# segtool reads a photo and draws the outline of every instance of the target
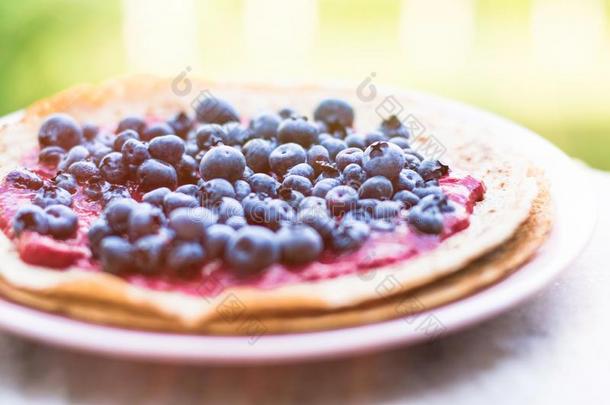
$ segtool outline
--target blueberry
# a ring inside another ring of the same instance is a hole
[[[362,210],[366,212],[371,215],[375,212],[375,208],[380,202],[380,200],[373,198],[363,198],[358,201],[357,208],[358,210]]]
[[[362,167],[362,162],[364,153],[361,149],[357,148],[348,148],[339,152],[335,158],[335,162],[338,170],[343,171],[348,165],[352,164],[356,164]]]
[[[13,230],[16,236],[20,236],[25,231],[32,231],[41,234],[46,234],[48,231],[48,217],[45,211],[37,205],[28,204],[19,208],[14,217],[12,224]]]
[[[236,230],[240,229],[248,225],[248,223],[244,216],[234,216],[233,217],[229,217],[225,222],[225,224]]]
[[[364,138],[366,147],[370,146],[374,143],[382,141],[386,141],[389,139],[382,133],[377,131],[373,131],[366,134]]]
[[[320,145],[313,145],[307,152],[307,161],[309,165],[311,165],[318,173],[321,169],[321,163],[330,163],[330,156],[328,150],[324,146]]]
[[[37,174],[33,172],[28,169],[22,168],[11,170],[4,179],[14,187],[24,189],[36,190],[40,189],[43,185],[43,181]]]
[[[75,236],[78,228],[78,219],[75,213],[70,208],[63,205],[50,205],[44,209],[47,216],[48,222],[48,233],[56,239],[60,239],[62,240],[71,238]]]
[[[343,140],[346,142],[347,146],[351,148],[352,147],[358,148],[362,150],[364,150],[367,146],[365,137],[363,134],[357,133],[351,133]]]
[[[171,192],[164,195],[163,206],[165,214],[167,215],[176,209],[183,207],[188,208],[192,208],[199,207],[199,202],[196,197],[176,192]]]
[[[47,166],[52,167],[57,167],[59,163],[62,159],[66,153],[64,149],[58,146],[49,146],[42,148],[39,154],[39,162]]]
[[[332,132],[350,127],[352,127],[354,119],[354,111],[350,104],[343,100],[337,99],[326,99],[317,106],[314,112],[314,120],[324,122]]]
[[[247,226],[237,231],[229,240],[226,247],[224,256],[227,263],[233,268],[243,274],[249,274],[257,272],[277,262],[280,256],[280,250],[275,236],[273,232],[263,227],[257,226]]]
[[[162,187],[166,187],[173,190],[177,185],[177,175],[174,167],[162,161],[155,159],[149,159],[140,165],[137,171],[137,176],[140,189],[144,191],[148,191]]]
[[[156,233],[165,225],[166,219],[160,208],[144,203],[145,204],[140,204],[130,213],[128,223],[128,232],[130,240],[134,241],[145,235]]]
[[[139,165],[151,157],[146,144],[136,139],[130,138],[125,141],[122,146],[121,151],[123,158],[128,164],[135,165]]]
[[[388,138],[398,137],[409,138],[410,134],[408,128],[400,121],[396,115],[391,115],[390,117],[382,121],[379,130]]]
[[[313,167],[307,163],[301,163],[296,165],[289,169],[286,173],[288,175],[296,175],[305,177],[311,180],[314,178],[314,172],[315,174]]]
[[[128,231],[129,218],[131,214],[138,206],[134,199],[127,198],[120,198],[112,201],[105,207],[104,214],[108,225],[115,234],[122,234]]]
[[[223,178],[232,182],[241,178],[246,166],[246,160],[241,152],[229,146],[219,145],[214,147],[205,154],[201,160],[199,170],[202,178],[206,180],[217,178]]]
[[[311,181],[307,178],[302,176],[296,175],[289,175],[284,178],[282,183],[282,187],[291,189],[299,192],[305,195],[309,195],[311,192],[313,187]]]
[[[403,149],[405,160],[405,166],[404,164],[405,169],[414,170],[414,171],[418,169],[421,163],[421,161],[418,157],[411,153],[408,153]]]
[[[395,189],[398,191],[405,190],[412,191],[417,187],[423,186],[423,180],[420,175],[416,172],[412,170],[408,169],[403,169],[394,183]]]
[[[136,132],[141,136],[146,129],[147,125],[145,121],[141,117],[132,116],[131,117],[127,117],[120,121],[115,132],[117,135],[127,130],[132,130]]]
[[[410,147],[410,145],[407,139],[403,137],[392,137],[394,138],[390,138],[389,141],[390,142],[398,146],[402,149],[405,149]]]
[[[108,224],[102,217],[94,222],[91,226],[88,231],[88,238],[89,244],[93,257],[99,257],[100,244],[105,237],[110,236],[114,234],[114,232]]]
[[[280,115],[272,114],[262,114],[257,116],[249,122],[249,126],[251,133],[254,138],[267,139],[267,140],[274,139],[277,135],[279,125],[281,121]]]
[[[396,201],[386,200],[387,201],[382,201],[377,204],[373,213],[373,217],[377,219],[392,219],[397,217],[400,213],[402,207],[401,203]]]
[[[256,172],[267,172],[269,169],[269,156],[273,149],[272,145],[269,141],[262,139],[253,139],[244,144],[243,151],[247,165]]]
[[[215,259],[224,255],[225,247],[230,238],[236,233],[234,229],[227,225],[221,224],[213,224],[207,230],[206,240],[204,244],[208,259]]]
[[[158,136],[151,140],[148,146],[148,151],[152,157],[166,162],[172,164],[179,163],[185,151],[184,141],[179,137],[175,135],[164,135],[162,136]]]
[[[278,111],[278,114],[281,119],[286,119],[290,118],[294,116],[298,116],[298,115],[297,111],[292,108],[288,107],[284,107]]]
[[[250,133],[248,129],[244,127],[238,122],[229,122],[223,125],[223,127],[227,134],[227,145],[241,145],[250,138]]]
[[[233,198],[223,197],[219,202],[217,209],[218,218],[220,222],[224,222],[228,219],[232,217],[237,216],[244,217],[244,210],[240,202]]]
[[[276,237],[281,251],[281,261],[290,265],[296,265],[308,263],[317,259],[323,250],[323,242],[321,236],[312,227],[302,224],[282,227],[277,233]]]
[[[193,121],[185,112],[181,111],[174,116],[169,120],[167,121],[168,125],[172,128],[174,133],[181,137],[182,139],[186,139],[193,125]]]
[[[410,209],[407,218],[408,223],[421,232],[427,234],[440,234],[443,229],[443,216],[438,206],[434,205],[427,205],[423,199],[417,205]]]
[[[67,170],[70,166],[72,164],[76,162],[86,160],[90,155],[90,154],[86,147],[81,145],[77,145],[69,150],[64,156],[58,165],[59,170]]]
[[[319,164],[319,169],[320,175],[316,178],[315,182],[325,179],[331,178],[340,180],[341,173],[336,167],[335,163],[323,163],[323,162]]]
[[[233,185],[235,192],[235,198],[240,201],[242,201],[245,197],[251,193],[251,188],[247,181],[243,180],[236,180],[233,184]]]
[[[110,183],[115,184],[122,184],[126,182],[129,173],[128,171],[128,167],[123,160],[123,155],[119,152],[111,152],[102,158],[99,165],[100,172],[103,178]],[[147,162],[153,161],[151,159]],[[144,168],[144,165],[140,166]]]
[[[280,228],[284,224],[289,223],[294,220],[295,216],[295,212],[291,206],[285,201],[278,199],[273,199],[268,202],[267,217],[265,218],[264,225],[271,229],[276,230]]]
[[[164,196],[172,191],[168,188],[164,187],[160,187],[152,190],[142,196],[142,201],[151,205],[159,207],[162,207]]]
[[[366,174],[363,169],[359,165],[355,163],[351,163],[344,168],[342,174],[344,184],[348,185],[357,189],[363,184],[366,179]]]
[[[269,216],[269,199],[266,195],[253,193],[244,198],[242,201],[242,205],[244,209],[244,214],[247,219],[249,223],[256,224],[264,224]]]
[[[91,141],[95,139],[98,134],[100,129],[97,125],[91,123],[87,123],[83,125],[81,129],[82,129],[83,139],[87,141]]]
[[[174,210],[169,217],[169,226],[175,233],[177,238],[183,240],[201,241],[205,238],[206,232],[206,228],[210,227],[216,223],[218,219],[217,215],[207,208],[197,207],[199,208],[183,208],[185,207]]]
[[[58,204],[67,206],[71,206],[73,201],[71,194],[67,191],[54,185],[46,185],[39,189],[33,199],[34,204],[44,208],[48,206]]]
[[[105,181],[102,177],[91,177],[86,183],[82,185],[82,191],[85,196],[91,200],[100,200],[103,196],[104,191],[109,187],[109,183]]]
[[[270,176],[266,174],[262,173],[256,173],[249,177],[248,182],[251,188],[252,192],[257,193],[263,193],[271,197],[276,197],[278,188],[279,188],[280,184],[277,180]]]
[[[68,173],[72,174],[78,183],[83,183],[87,181],[94,176],[100,176],[100,171],[96,165],[92,162],[86,161],[79,161],[81,162],[76,162],[71,165],[68,170]]]
[[[370,223],[372,216],[367,210],[359,208],[353,210],[346,213],[345,214],[341,219],[342,223],[343,222],[351,220],[354,220],[366,223]]]
[[[196,160],[190,155],[184,154],[181,159],[178,163],[174,165],[177,175],[179,184],[187,185],[191,185],[196,182],[199,178],[198,171],[198,164]]]
[[[199,269],[203,264],[205,262],[206,256],[204,249],[199,243],[189,242],[177,242],[171,246],[167,253],[166,261],[169,268],[176,271],[182,272],[187,271],[191,271]]]
[[[129,191],[126,186],[120,185],[108,184],[104,184],[102,188],[102,201],[104,206],[108,205],[112,201],[116,199],[131,198],[131,195]]]
[[[437,160],[431,160],[429,159],[422,161],[417,171],[425,181],[438,179],[448,174],[450,168]]]
[[[318,128],[303,117],[293,117],[283,120],[278,128],[277,136],[280,143],[295,143],[300,145],[305,148],[307,148],[317,141],[318,135]]]
[[[413,188],[413,192],[417,197],[422,198],[431,195],[442,197],[444,194],[441,188],[436,186],[430,186],[426,187],[418,187],[414,189]]]
[[[166,254],[171,241],[167,234],[163,233],[152,234],[141,237],[133,244],[133,261],[135,265],[141,272],[152,273],[159,271],[164,266]]]
[[[362,222],[354,220],[348,220],[346,221],[342,221],[333,231],[331,237],[331,245],[333,249],[339,252],[356,249],[363,245],[368,238],[370,233],[370,227],[366,224]]]
[[[272,170],[278,174],[284,174],[287,170],[296,165],[307,161],[307,155],[305,150],[301,145],[294,143],[285,143],[274,149],[269,156],[269,163]]]
[[[249,166],[246,166],[242,175],[241,181],[242,180],[246,180],[255,173]]]
[[[108,236],[103,239],[100,244],[99,253],[101,264],[103,271],[113,273],[118,273],[132,270],[134,269],[133,258],[133,248],[131,244],[119,236]]]
[[[238,113],[233,106],[224,100],[213,96],[205,97],[196,108],[196,117],[199,122],[208,123],[224,124],[228,122],[238,122],[240,119]]]
[[[405,161],[402,150],[396,145],[383,141],[371,144],[365,151],[363,158],[363,167],[369,176],[384,176],[391,179],[398,177],[399,173],[403,168]]]
[[[328,212],[325,207],[319,207],[311,206],[313,207],[300,208],[296,219],[297,223],[302,223],[316,230],[321,237],[326,240],[329,240],[335,227],[335,220],[329,216]]]
[[[405,208],[411,208],[419,202],[420,198],[413,193],[407,190],[403,190],[394,194],[392,200],[402,203]]]
[[[140,136],[135,130],[128,129],[118,134],[115,139],[112,146],[114,151],[121,152],[124,144],[130,139],[140,141]]]
[[[150,125],[140,136],[143,141],[149,142],[155,138],[166,135],[170,135],[174,133],[173,128],[168,124],[164,122],[154,124]]]
[[[104,145],[100,143],[96,143],[91,149],[90,156],[92,161],[99,167],[99,165],[101,161],[105,156],[114,151],[111,147]]]
[[[310,197],[305,197],[300,203],[298,208],[301,210],[312,208],[324,210],[326,210],[326,202],[324,198],[322,198],[314,196],[308,196]]]
[[[188,139],[185,143],[185,154],[186,154],[196,159],[200,151],[198,146],[196,142],[192,139]]]
[[[340,181],[334,178],[328,178],[317,181],[312,190],[312,195],[321,198],[325,198],[328,192],[336,186],[340,185]]]
[[[192,184],[187,184],[179,187],[175,190],[178,193],[189,195],[194,197],[198,197],[199,189],[198,185]]]
[[[217,178],[206,181],[201,184],[200,191],[201,204],[208,207],[214,206],[220,202],[223,197],[235,198],[235,191],[231,183],[224,179]]]
[[[393,232],[396,228],[396,222],[391,220],[383,219],[375,219],[370,222],[370,224],[371,230],[379,232]]]
[[[200,126],[197,130],[195,137],[197,145],[201,150],[207,150],[220,143],[228,144],[228,135],[224,127],[220,125],[216,124],[205,124]]]
[[[339,216],[352,209],[355,208],[358,200],[358,193],[352,187],[341,185],[335,187],[328,192],[325,198],[328,208],[332,215]]]
[[[390,180],[383,176],[375,176],[366,180],[360,187],[358,191],[360,198],[388,199],[392,198],[393,192],[393,188],[392,184]]]
[[[347,144],[342,139],[331,137],[327,139],[320,142],[321,145],[328,150],[329,155],[330,159],[334,161],[339,152],[347,148]]]
[[[81,143],[83,139],[82,129],[79,125],[73,118],[66,114],[61,113],[57,113],[46,118],[39,130],[38,137],[39,144],[41,148],[49,146],[59,146],[65,150],[67,150]]]
[[[279,198],[285,201],[294,209],[298,207],[300,203],[305,197],[303,193],[287,188],[280,188],[278,191]]]

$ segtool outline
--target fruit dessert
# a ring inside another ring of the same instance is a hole
[[[430,305],[444,303],[502,278],[530,256],[549,231],[547,199],[541,174],[516,156],[504,157],[481,138],[480,130],[453,123],[437,130],[447,147],[446,157],[431,157],[415,145],[427,137],[417,135],[395,115],[374,118],[370,106],[362,106],[349,92],[314,88],[282,88],[199,84],[214,94],[193,102],[173,93],[167,81],[153,78],[126,78],[96,86],[76,88],[32,105],[20,120],[1,129],[0,225],[3,229],[0,292],[18,302],[88,320],[131,327],[200,332],[247,334],[253,322],[265,331],[308,330],[382,320],[398,314],[383,309],[389,301],[419,291],[422,296],[445,297]],[[494,276],[478,274],[469,291],[445,295],[437,289],[451,275],[481,272],[474,260],[493,262]],[[502,260],[490,257],[504,242],[508,247],[530,221],[542,224],[518,238],[519,247]],[[379,282],[370,281],[375,276],[395,281],[393,290],[381,294]],[[426,112],[426,104],[408,101]]]

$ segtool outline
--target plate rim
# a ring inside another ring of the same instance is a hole
[[[242,365],[246,364],[279,363],[337,358],[420,343],[435,337],[416,331],[412,326],[405,328],[406,317],[358,326],[325,331],[271,335],[265,335],[253,342],[251,338],[240,336],[208,336],[122,329],[117,327],[93,324],[23,306],[0,298],[0,329],[9,333],[47,344],[116,358],[177,363]],[[555,223],[549,239],[541,247],[538,254],[529,262],[504,280],[462,299],[418,314],[439,319],[444,329],[443,337],[472,325],[494,317],[532,297],[546,286],[576,259],[585,248],[593,233],[597,215],[597,202],[590,187],[580,187],[584,191],[577,200],[589,202],[593,209],[570,216],[566,208],[570,201],[556,199],[557,195],[571,196],[567,191],[569,178],[588,183],[593,180],[585,175],[585,168],[578,165],[556,146],[532,131],[497,115],[460,102],[419,92],[410,92],[429,102],[456,110],[462,115],[467,114],[513,130],[516,135],[535,146],[540,158],[553,166],[553,173],[547,173],[551,184],[551,195],[555,205]],[[19,118],[22,112],[18,111],[0,119],[0,125]],[[565,246],[557,252],[549,251],[554,245],[563,241]]]

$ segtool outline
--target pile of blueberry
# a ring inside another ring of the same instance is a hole
[[[92,254],[108,272],[137,271],[151,273],[164,269],[183,273],[200,268],[202,264],[220,258],[237,271],[248,275],[277,262],[289,265],[300,265],[316,260],[325,249],[339,253],[359,248],[373,232],[390,232],[403,222],[422,234],[440,234],[443,229],[443,214],[454,209],[439,186],[438,179],[448,173],[448,167],[435,160],[427,160],[409,146],[409,130],[394,116],[382,122],[378,130],[363,134],[353,130],[354,110],[343,100],[328,99],[318,104],[311,121],[289,108],[255,117],[244,127],[234,106],[221,99],[206,99],[198,106],[194,118],[182,112],[165,122],[150,123],[139,117],[128,117],[120,121],[114,134],[92,125],[80,125],[66,114],[51,115],[42,125],[38,134],[40,164],[57,169],[57,175],[48,181],[25,169],[13,170],[6,179],[17,187],[36,190],[32,204],[21,208],[15,217],[13,226],[16,234],[29,230],[63,239],[75,236],[78,220],[71,208],[74,194],[80,190],[88,199],[100,201],[105,210],[88,232]]]

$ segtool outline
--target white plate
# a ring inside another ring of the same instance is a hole
[[[474,295],[407,319],[399,319],[362,326],[322,332],[276,335],[264,335],[257,339],[246,337],[197,336],[125,330],[86,323],[24,307],[0,299],[0,328],[15,334],[54,345],[118,357],[177,362],[200,363],[265,363],[336,357],[405,345],[410,345],[436,337],[436,332],[450,333],[492,317],[520,303],[542,289],[577,257],[587,243],[594,227],[596,216],[596,204],[583,169],[550,143],[532,132],[491,114],[454,102],[427,96],[431,102],[440,103],[462,115],[467,114],[478,121],[487,120],[492,126],[502,126],[510,130],[515,144],[522,146],[524,153],[544,167],[551,183],[551,193],[555,206],[555,223],[551,236],[533,260],[506,279]],[[578,185],[578,193],[574,193],[573,185]],[[15,119],[19,115],[12,115],[6,120]]]

